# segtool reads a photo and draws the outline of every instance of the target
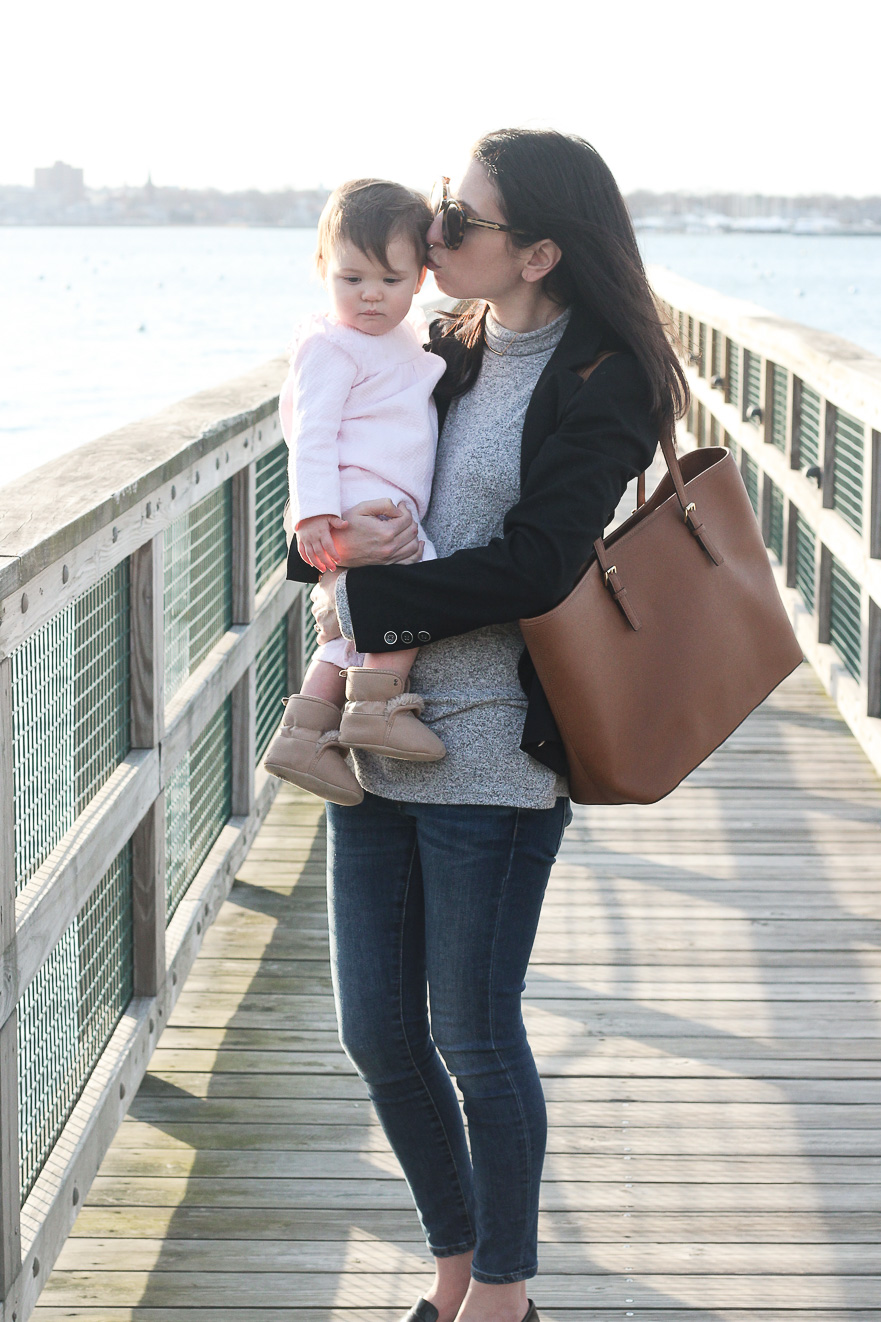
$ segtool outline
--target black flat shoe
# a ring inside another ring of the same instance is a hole
[[[421,1297],[417,1302],[401,1320],[401,1322],[437,1322],[439,1314],[435,1306]],[[533,1301],[528,1300],[529,1307],[527,1313],[521,1322],[541,1322]]]
[[[439,1315],[437,1308],[421,1296],[416,1303],[401,1320],[401,1322],[437,1322]],[[533,1322],[532,1317],[529,1322]]]

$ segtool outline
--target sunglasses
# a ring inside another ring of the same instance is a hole
[[[442,236],[444,245],[447,249],[456,250],[462,245],[468,226],[510,233],[523,233],[508,225],[468,216],[459,201],[449,195],[449,177],[442,177],[432,188],[430,200],[433,211],[442,217]]]

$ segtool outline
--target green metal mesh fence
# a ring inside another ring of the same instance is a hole
[[[800,404],[798,434],[800,467],[804,469],[819,464],[820,440],[820,421],[821,403],[819,394],[803,383],[800,389]]]
[[[167,700],[171,699],[194,669],[229,628],[232,620],[231,571],[231,485],[227,482],[167,528],[164,535],[165,688]]]
[[[745,403],[747,407],[752,406],[759,407],[761,399],[761,357],[747,350],[744,355],[745,379]]]
[[[231,813],[231,700],[227,698],[171,776],[166,789],[166,921],[170,920],[187,888],[195,876]]]
[[[741,469],[743,478],[754,512],[758,515],[759,507],[759,469],[755,460],[749,454],[743,453],[741,461]]]
[[[133,995],[132,905],[132,853],[130,843],[118,856],[21,997],[18,1009],[19,1104],[19,1138],[22,1202],[27,1197],[112,1032]]]
[[[795,530],[796,540],[796,585],[808,610],[813,612],[815,600],[815,563],[816,541],[815,534],[801,513],[797,513]]]
[[[830,605],[830,642],[846,668],[855,679],[859,680],[861,673],[861,650],[860,597],[859,584],[833,556],[831,564]]]
[[[42,626],[11,654],[13,725],[13,791],[15,807],[15,869],[17,890],[25,885],[130,749],[130,672],[129,649],[130,601],[128,561],[124,561]]]
[[[787,370],[775,364],[771,368],[771,387],[769,403],[771,411],[770,440],[775,447],[783,453],[786,448],[788,380]]]
[[[738,345],[733,341],[729,339],[727,353],[727,399],[737,405],[740,401],[740,350]]]
[[[287,621],[283,619],[258,654],[256,661],[256,746],[257,760],[260,761],[281,719],[283,712],[281,698],[288,693],[287,675],[288,671]]]
[[[863,508],[865,429],[860,421],[841,410],[836,410],[833,473],[833,508],[859,533],[863,525]]]
[[[285,558],[287,553],[287,543],[282,521],[284,505],[288,494],[287,462],[288,456],[287,445],[282,444],[260,457],[256,462],[256,590],[260,590],[277,567]]]
[[[775,483],[771,482],[768,489],[769,497],[768,545],[777,557],[778,561],[783,561],[784,525],[784,497],[783,492]]]

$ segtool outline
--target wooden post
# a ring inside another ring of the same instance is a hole
[[[798,508],[792,501],[787,501],[787,511],[784,526],[784,536],[783,559],[786,575],[785,580],[787,588],[795,588],[797,584],[798,513]]]
[[[772,444],[775,397],[774,388],[774,363],[766,357],[763,363],[761,397],[761,405],[763,413],[763,419],[761,429],[763,443]]]
[[[877,718],[881,717],[881,607],[873,599],[869,597],[868,608],[867,666],[867,716]]]
[[[20,1191],[18,1108],[17,1011],[13,1010],[0,1029],[0,1300],[5,1299],[21,1268]],[[0,660],[0,950],[5,950],[15,939],[15,876],[11,659]]]
[[[824,508],[834,508],[834,462],[836,419],[836,410],[834,405],[825,400],[821,400],[820,429],[820,441],[822,448],[820,459],[823,474],[822,485],[822,504]]]
[[[832,557],[831,553],[825,545],[819,544],[819,560],[817,577],[816,606],[818,629],[818,642],[822,644],[829,644],[831,637],[831,579]]]
[[[164,579],[164,541],[161,533],[135,551],[130,558],[131,634],[132,747],[149,748],[159,745],[164,734],[164,630],[163,607]]]
[[[790,378],[790,408],[789,412],[790,424],[789,440],[790,444],[790,469],[797,471],[801,468],[801,448],[800,439],[802,404],[802,381],[792,372]]]
[[[164,625],[163,604],[164,584],[163,537],[161,533],[134,552],[130,559],[131,589],[131,649],[132,743],[134,747],[158,747],[164,735]],[[166,888],[165,809],[163,792],[137,827],[132,838],[133,897],[134,995],[155,996],[161,987],[165,976]]]
[[[869,467],[870,481],[868,496],[867,524],[868,530],[869,556],[881,559],[881,432],[872,429],[871,436],[870,463]]]
[[[166,888],[166,840],[165,795],[163,790],[135,831],[132,839],[133,861],[134,992],[135,996],[154,996],[158,994],[165,976]]]
[[[251,463],[232,478],[232,598],[233,624],[249,624],[254,620],[256,593],[256,463]],[[232,815],[249,815],[255,806],[256,717],[256,665],[252,662],[233,689],[231,695],[232,733]]]
[[[255,790],[256,738],[256,665],[251,663],[231,692],[232,781],[231,786],[231,811],[233,816],[247,816],[253,811],[256,801]]]
[[[790,370],[786,372],[786,395],[784,428],[785,432],[784,445],[784,452],[790,467],[793,467],[792,463],[794,404],[795,376]]]
[[[256,464],[251,463],[234,475],[232,480],[232,624],[250,624],[254,618],[256,587]]]

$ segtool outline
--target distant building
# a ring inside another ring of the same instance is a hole
[[[80,202],[84,196],[83,169],[70,166],[57,160],[52,167],[34,169],[34,188],[37,193],[48,194],[55,200],[67,203]]]

